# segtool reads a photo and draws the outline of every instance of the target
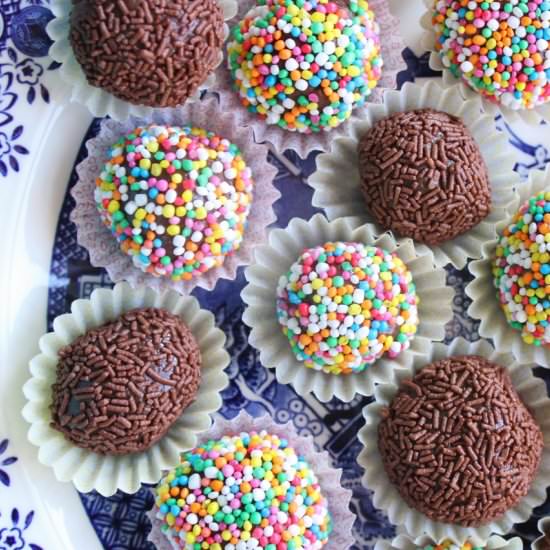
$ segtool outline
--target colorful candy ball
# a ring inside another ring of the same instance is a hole
[[[506,0],[495,2],[476,0],[436,0],[433,21],[437,34],[436,48],[439,52],[443,63],[457,78],[463,78],[468,85],[495,103],[499,103],[514,110],[534,108],[547,102],[550,98],[550,2],[543,0]]]
[[[506,227],[498,241],[493,268],[494,282],[498,291],[499,299],[509,324],[520,332],[524,341],[535,346],[550,346],[550,192],[540,192],[524,204],[514,216],[511,224]]]
[[[251,172],[237,146],[224,138],[200,128],[152,125],[144,128],[138,128],[118,141],[109,149],[108,159],[96,181],[95,202],[104,222],[118,241],[123,252],[131,256],[136,267],[154,276],[167,277],[174,281],[186,281],[222,264],[226,256],[235,252],[241,245],[251,204],[254,184]]]
[[[243,550],[254,549],[277,550],[318,550],[326,544],[333,527],[326,499],[323,495],[317,477],[304,457],[296,454],[286,440],[262,431],[223,437],[219,440],[211,440],[199,447],[181,455],[180,464],[162,479],[156,489],[156,505],[162,524],[161,529],[178,548],[193,550]]]
[[[258,0],[262,7],[256,7],[234,28],[231,41],[228,46],[229,66],[234,83],[244,106],[252,113],[258,114],[267,124],[302,133],[313,133],[334,128],[349,118],[353,108],[362,105],[380,80],[383,63],[380,52],[379,28],[366,0],[351,0],[347,2],[328,0]]]
[[[393,359],[409,347],[417,329],[418,319],[418,299],[410,271],[398,256],[378,248],[357,243],[331,242],[305,251],[280,280],[277,291],[277,312],[278,318],[296,356],[307,367],[337,375],[361,372],[386,354]]]

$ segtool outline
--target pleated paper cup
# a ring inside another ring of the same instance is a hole
[[[537,527],[539,532],[543,535],[538,538],[532,543],[532,550],[547,550],[550,546],[550,517],[541,518],[538,522]]]
[[[70,101],[79,103],[87,107],[94,117],[108,116],[116,120],[126,120],[129,116],[150,117],[155,112],[165,109],[132,104],[117,97],[103,89],[89,84],[82,68],[75,56],[69,40],[70,28],[70,17],[72,9],[72,0],[51,0],[50,7],[55,17],[48,25],[46,30],[53,43],[48,54],[57,62],[62,64],[59,70],[61,76],[70,89]],[[238,0],[217,0],[224,13],[224,38],[227,39],[229,32],[228,22],[236,15],[238,8]],[[198,101],[202,92],[217,87],[216,74],[214,70],[199,87],[193,96],[187,99],[186,103],[192,103]],[[217,62],[217,67],[223,62],[223,44]]]
[[[421,42],[423,49],[430,52],[429,64],[431,69],[443,72],[443,83],[445,87],[457,86],[463,99],[479,98],[482,102],[483,112],[495,118],[499,113],[511,124],[521,121],[530,125],[538,125],[543,121],[550,122],[550,102],[531,109],[524,109],[514,110],[501,104],[491,101],[476,90],[463,78],[458,78],[444,65],[439,52],[436,50],[437,34],[432,22],[435,0],[424,0],[425,11],[420,21],[423,31]]]
[[[482,259],[470,263],[469,270],[474,278],[466,287],[465,291],[472,301],[468,311],[468,316],[480,321],[479,336],[492,339],[496,348],[504,352],[511,352],[518,361],[533,363],[550,369],[550,347],[536,346],[525,343],[521,336],[521,332],[511,327],[507,321],[499,300],[498,293],[494,285],[492,266],[496,251],[496,240],[483,245]],[[550,166],[544,171],[535,170],[530,172],[528,180],[520,185],[518,189],[518,196],[513,211],[508,218],[501,221],[496,228],[499,236],[511,222],[513,215],[521,205],[540,191],[546,190],[550,191]]]
[[[322,492],[328,502],[328,506],[333,520],[333,530],[325,546],[326,550],[346,550],[352,546],[355,541],[351,531],[356,517],[350,510],[352,491],[342,488],[341,481],[342,470],[333,467],[331,458],[327,451],[320,452],[316,450],[313,438],[299,436],[292,423],[278,424],[268,415],[255,418],[251,416],[245,411],[241,411],[235,418],[227,419],[217,414],[211,428],[200,436],[199,442],[204,443],[212,439],[219,439],[226,435],[237,435],[241,433],[254,431],[259,432],[263,430],[285,439],[289,442],[289,446],[294,448],[297,454],[304,456],[319,480]],[[173,538],[166,535],[160,529],[162,523],[154,508],[148,515],[152,525],[152,530],[148,538],[159,550],[180,550],[181,546]]]
[[[366,423],[357,435],[364,446],[358,458],[358,464],[364,468],[363,485],[373,492],[373,505],[387,515],[391,522],[401,528],[411,537],[427,536],[436,541],[448,539],[459,545],[469,541],[476,545],[487,545],[492,534],[503,535],[509,533],[514,524],[526,521],[531,515],[534,508],[546,501],[546,488],[550,486],[550,403],[544,381],[534,376],[532,369],[534,365],[518,363],[511,354],[495,350],[488,341],[469,342],[459,337],[447,345],[435,343],[424,356],[416,355],[410,368],[397,372],[396,385],[382,384],[375,389],[375,401],[362,410]],[[544,446],[541,464],[528,494],[513,508],[507,511],[500,519],[477,528],[461,526],[433,521],[420,512],[409,507],[399,494],[397,488],[390,482],[383,465],[377,442],[382,409],[390,405],[403,381],[411,379],[419,370],[432,363],[448,357],[462,355],[478,355],[506,368],[511,377],[513,386],[540,426],[544,437]]]
[[[300,395],[312,393],[323,402],[335,397],[347,402],[351,401],[357,393],[363,395],[373,395],[375,383],[393,383],[396,372],[410,367],[414,354],[426,352],[432,340],[443,340],[445,333],[445,324],[452,319],[453,313],[452,309],[453,289],[446,286],[446,275],[444,270],[435,268],[432,253],[427,250],[419,253],[410,239],[397,240],[389,233],[378,233],[374,226],[362,223],[356,218],[344,218],[329,222],[322,214],[317,214],[308,222],[294,218],[286,229],[275,229],[270,232],[268,244],[257,248],[255,255],[255,263],[245,270],[245,276],[248,282],[242,293],[242,298],[248,306],[243,315],[243,321],[252,329],[249,338],[250,344],[259,350],[262,366],[275,370],[276,379],[283,384],[291,384]],[[277,319],[277,288],[280,277],[286,274],[305,249],[333,241],[358,242],[396,253],[410,270],[420,301],[418,309],[419,320],[418,331],[411,343],[411,347],[394,359],[382,358],[363,372],[344,375],[333,375],[307,367],[297,359]]]
[[[228,68],[227,53],[225,51],[225,61],[217,70],[217,86],[216,91],[219,95],[222,110],[236,113],[239,123],[253,128],[255,139],[259,142],[269,142],[277,151],[294,150],[303,160],[312,152],[316,150],[326,151],[330,149],[330,143],[338,136],[346,135],[351,120],[362,115],[366,107],[361,107],[354,109],[350,120],[333,129],[313,134],[304,134],[283,129],[275,125],[269,125],[257,115],[249,112],[242,104],[239,94],[234,88],[232,78]],[[367,103],[379,103],[382,99],[383,91],[387,89],[395,89],[397,85],[397,75],[401,72],[406,70],[407,66],[402,56],[402,52],[405,48],[405,44],[400,34],[399,21],[395,15],[391,13],[388,0],[369,0],[369,6],[375,14],[375,19],[380,29],[381,52],[384,65],[382,71],[382,76],[376,87],[367,99]],[[238,17],[233,20],[234,25],[258,4],[254,0],[240,0]]]
[[[24,384],[23,391],[27,400],[22,416],[31,424],[28,434],[29,441],[39,448],[38,456],[40,463],[52,467],[57,480],[65,482],[72,481],[79,492],[97,491],[104,496],[109,496],[120,490],[129,493],[137,493],[141,484],[158,482],[164,469],[178,462],[179,452],[195,447],[198,434],[208,429],[211,424],[211,415],[222,406],[221,392],[229,382],[224,370],[229,363],[229,354],[224,350],[225,334],[215,326],[213,314],[200,308],[194,297],[183,297],[172,291],[160,293],[144,288],[133,290],[127,283],[120,283],[112,289],[96,289],[89,299],[73,301],[70,314],[61,315],[54,320],[53,332],[42,336],[39,342],[41,353],[30,361],[31,378]],[[202,378],[195,400],[172,426],[163,438],[146,451],[122,456],[102,455],[78,447],[65,438],[63,434],[51,427],[52,386],[55,381],[59,350],[91,329],[108,323],[130,310],[149,307],[161,308],[178,316],[192,332],[199,346],[202,359]]]
[[[357,216],[365,223],[377,223],[368,209],[361,188],[361,179],[359,169],[358,145],[365,134],[379,121],[396,113],[428,108],[445,112],[461,119],[470,131],[479,147],[488,170],[491,189],[492,208],[488,217],[469,231],[438,246],[431,247],[437,265],[442,267],[450,263],[458,269],[464,268],[469,258],[481,258],[482,244],[496,238],[496,225],[507,213],[514,204],[515,195],[514,188],[519,182],[519,176],[514,171],[514,159],[507,137],[497,129],[493,118],[487,115],[480,115],[481,105],[479,98],[464,101],[456,88],[444,89],[433,80],[423,85],[406,83],[401,91],[386,91],[382,105],[370,106],[361,120],[354,119],[348,128],[348,135],[334,140],[329,153],[322,154],[317,157],[317,170],[310,176],[308,183],[314,190],[313,205],[324,209],[330,221],[345,216]],[[427,249],[426,245],[415,243],[418,250]]]
[[[422,536],[414,539],[406,535],[399,535],[391,541],[380,541],[375,545],[374,550],[423,550],[429,546],[434,547],[448,540],[448,538],[444,538],[438,541],[426,536]],[[496,535],[492,535],[483,546],[475,546],[481,550],[523,550],[523,543],[520,537],[514,537],[508,540]]]
[[[133,286],[145,285],[158,290],[170,288],[184,294],[190,293],[196,285],[211,291],[220,278],[232,280],[236,277],[238,267],[251,263],[253,248],[266,240],[267,227],[277,219],[272,206],[281,196],[272,183],[278,170],[268,162],[268,148],[262,145],[255,144],[250,129],[239,126],[233,112],[221,112],[215,98],[210,98],[197,104],[188,105],[176,111],[155,112],[150,120],[131,118],[123,123],[104,119],[98,136],[87,142],[88,157],[77,166],[78,181],[72,191],[76,204],[70,218],[76,225],[78,243],[88,250],[92,266],[106,268],[111,279],[115,282],[126,280]],[[153,123],[180,126],[190,125],[212,131],[239,146],[245,161],[251,170],[254,181],[253,198],[242,243],[239,249],[226,257],[223,264],[187,281],[173,281],[168,277],[158,277],[144,272],[133,264],[132,257],[124,253],[116,239],[102,221],[94,198],[95,182],[103,167],[109,148],[122,136],[141,126],[147,126]]]

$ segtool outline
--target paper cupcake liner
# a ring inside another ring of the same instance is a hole
[[[434,268],[433,255],[428,250],[418,254],[411,239],[396,240],[390,233],[378,233],[374,226],[368,224],[362,225],[358,218],[344,218],[329,222],[322,214],[317,214],[309,222],[299,219],[293,219],[285,230],[277,229],[270,231],[269,244],[259,247],[255,253],[255,263],[246,270],[245,275],[248,282],[241,295],[248,307],[243,314],[243,321],[252,329],[249,338],[250,344],[259,350],[262,365],[275,371],[276,379],[283,384],[291,384],[299,394],[304,395],[312,392],[323,402],[335,397],[347,402],[351,401],[357,393],[364,395],[373,395],[375,383],[392,383],[396,372],[409,367],[415,354],[425,352],[429,347],[431,340],[443,340],[445,333],[445,325],[453,316],[452,307],[453,289],[446,286],[446,275],[444,270]],[[333,375],[304,366],[296,357],[278,321],[276,311],[276,291],[279,278],[286,273],[306,248],[322,244],[330,241],[359,242],[380,247],[389,252],[396,252],[407,265],[412,275],[420,300],[418,311],[420,321],[416,337],[412,340],[410,349],[401,353],[396,359],[382,358],[364,372],[345,375]]]
[[[481,337],[492,339],[496,348],[504,352],[511,352],[519,362],[531,362],[550,369],[550,347],[537,347],[526,343],[522,340],[521,332],[513,328],[509,325],[503,312],[493,280],[492,265],[496,249],[496,241],[484,244],[481,259],[470,263],[469,270],[474,277],[473,281],[466,286],[465,291],[472,301],[467,313],[470,317],[481,321],[478,333]],[[520,205],[541,190],[550,190],[550,166],[544,171],[534,170],[530,172],[528,180],[518,187],[518,195],[513,210],[508,217],[497,224],[496,229],[499,235],[511,222],[511,218]]]
[[[445,87],[457,86],[463,98],[467,100],[473,98],[477,98],[481,99],[483,111],[487,114],[494,117],[501,113],[507,122],[512,124],[520,121],[532,125],[538,125],[543,121],[550,122],[550,102],[532,109],[513,110],[503,105],[494,103],[473,88],[462,78],[455,77],[442,63],[439,52],[436,51],[435,46],[437,41],[435,29],[432,24],[432,17],[434,6],[434,0],[423,0],[426,10],[421,18],[420,23],[424,31],[421,40],[421,44],[424,49],[430,52],[429,64],[431,69],[443,72],[443,83]]]
[[[95,117],[102,117],[109,116],[116,120],[126,120],[129,116],[150,117],[153,113],[164,109],[131,104],[98,87],[89,84],[83,71],[75,56],[69,40],[70,24],[70,16],[72,8],[72,0],[51,0],[50,7],[55,17],[48,25],[46,30],[53,43],[48,54],[57,62],[62,64],[59,71],[62,78],[70,87],[70,101],[85,105]],[[224,13],[224,18],[226,22],[224,26],[224,38],[227,39],[229,32],[228,22],[234,17],[238,9],[238,0],[217,0]],[[214,70],[201,85],[195,94],[188,99],[186,103],[192,103],[199,100],[201,93],[216,86],[216,74]],[[225,45],[225,40],[219,56],[218,65],[223,62],[223,49]]]
[[[380,541],[375,545],[374,550],[423,550],[428,546],[435,546],[441,543],[449,537],[444,537],[440,540],[434,540],[427,536],[423,536],[413,539],[405,535],[399,535],[391,541]],[[520,537],[514,537],[507,540],[493,534],[482,547],[478,547],[482,550],[523,550],[523,543]]]
[[[303,160],[314,150],[330,150],[330,144],[335,137],[346,135],[351,121],[355,118],[363,116],[366,107],[355,108],[349,121],[329,131],[312,134],[303,134],[286,130],[274,125],[267,125],[259,116],[248,112],[241,102],[239,95],[233,88],[232,78],[225,59],[217,70],[218,90],[222,110],[236,113],[240,124],[252,127],[256,141],[261,143],[269,141],[277,151],[294,150]],[[394,89],[397,85],[397,75],[406,69],[406,64],[402,56],[405,45],[399,31],[399,20],[390,11],[388,0],[369,0],[369,6],[373,10],[380,29],[381,46],[384,65],[381,78],[377,86],[367,100],[370,104],[382,102],[382,97],[384,89]],[[240,0],[239,5],[239,14],[242,18],[256,4],[254,0]]]
[[[395,385],[381,384],[375,390],[375,402],[365,407],[363,414],[367,422],[357,435],[364,446],[358,458],[358,464],[364,468],[363,484],[373,492],[373,505],[384,512],[392,523],[404,529],[412,537],[426,535],[434,540],[450,539],[457,544],[461,544],[469,540],[476,545],[485,545],[492,534],[504,535],[509,532],[514,524],[524,522],[531,516],[533,509],[546,500],[546,488],[550,486],[550,402],[544,381],[534,376],[532,369],[534,365],[517,363],[511,354],[495,350],[488,341],[481,340],[472,343],[457,337],[450,345],[434,344],[424,356],[416,355],[410,368],[397,372],[397,380]],[[527,496],[523,498],[517,506],[506,512],[502,518],[477,528],[460,526],[433,521],[420,512],[409,507],[401,497],[397,489],[389,480],[384,468],[378,448],[377,437],[381,409],[390,404],[396,394],[401,383],[429,364],[447,357],[459,355],[478,355],[505,367],[510,374],[514,387],[539,424],[544,436],[544,446],[541,464],[536,477]]]
[[[355,542],[351,531],[356,517],[349,509],[352,494],[350,490],[344,489],[341,485],[342,470],[332,467],[330,454],[325,451],[319,452],[315,449],[313,437],[300,437],[291,423],[279,424],[267,415],[255,418],[251,416],[245,411],[241,411],[236,417],[229,420],[217,414],[210,429],[202,434],[199,439],[203,442],[212,439],[219,439],[225,435],[232,435],[244,432],[267,430],[267,432],[288,440],[290,446],[296,450],[297,454],[305,456],[312,469],[317,476],[323,493],[327,500],[333,521],[333,531],[325,547],[328,550],[347,550]],[[181,547],[159,530],[161,522],[157,517],[154,510],[148,514],[153,527],[148,539],[156,546],[157,550],[180,550]]]
[[[323,209],[331,220],[344,216],[357,216],[365,223],[377,223],[368,210],[362,193],[357,147],[364,134],[372,128],[375,123],[393,114],[417,109],[430,108],[456,116],[463,120],[478,144],[488,169],[491,188],[492,208],[488,217],[468,232],[438,246],[431,247],[437,267],[451,264],[458,269],[464,268],[469,258],[480,258],[483,243],[496,239],[495,226],[507,213],[514,203],[514,188],[519,182],[519,176],[514,171],[514,157],[505,134],[497,130],[494,120],[487,115],[480,116],[481,105],[479,98],[464,102],[456,88],[443,90],[434,80],[422,85],[406,83],[401,91],[386,91],[382,105],[367,108],[363,119],[351,121],[348,136],[335,138],[330,153],[324,153],[317,157],[317,171],[310,176],[308,183],[314,189],[313,205]],[[426,249],[426,245],[415,243],[417,250]]]
[[[132,118],[125,122],[103,120],[98,136],[87,142],[88,157],[77,166],[79,180],[71,192],[76,202],[70,219],[77,225],[77,242],[88,250],[92,265],[106,269],[111,279],[115,282],[126,280],[133,286],[146,285],[158,290],[171,287],[181,293],[189,293],[196,286],[211,290],[220,278],[235,279],[238,267],[251,263],[253,248],[266,240],[267,227],[277,219],[272,206],[280,196],[279,191],[271,184],[278,170],[267,161],[268,150],[265,146],[254,144],[250,130],[239,125],[232,112],[221,112],[214,97],[197,104],[188,105],[177,111],[155,113],[148,121]],[[166,277],[157,277],[144,272],[133,264],[132,258],[121,250],[118,242],[101,220],[94,198],[95,181],[103,166],[108,149],[123,135],[142,125],[154,123],[160,124],[181,125],[189,124],[209,130],[225,137],[239,146],[248,165],[251,169],[255,182],[252,204],[243,241],[239,249],[226,257],[223,265],[190,280],[176,282]]]
[[[533,542],[531,546],[532,550],[547,550],[550,546],[550,517],[546,517],[539,520],[537,526],[538,530],[542,535]]]
[[[73,301],[70,312],[54,319],[53,332],[42,336],[39,342],[41,353],[30,361],[31,378],[24,384],[23,391],[27,401],[22,415],[31,425],[28,434],[29,441],[39,448],[38,459],[43,464],[52,467],[58,481],[72,481],[79,492],[96,490],[104,496],[109,496],[120,490],[129,493],[138,492],[141,483],[155,483],[159,481],[162,471],[176,463],[180,452],[195,447],[198,433],[210,428],[212,414],[222,405],[221,391],[229,384],[224,369],[229,363],[229,354],[224,350],[225,334],[215,326],[213,314],[200,308],[194,297],[183,297],[172,291],[160,294],[146,287],[134,291],[127,283],[120,283],[112,289],[96,289],[89,299]],[[193,333],[202,354],[202,379],[195,401],[186,409],[161,440],[146,451],[123,456],[101,455],[78,447],[65,438],[63,434],[51,427],[51,386],[55,382],[58,351],[88,330],[113,320],[125,312],[141,307],[155,307],[164,309],[180,317]]]

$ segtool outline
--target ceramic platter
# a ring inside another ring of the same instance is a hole
[[[75,182],[74,167],[84,156],[83,142],[97,132],[98,124],[84,108],[67,102],[56,64],[47,57],[48,42],[44,29],[51,16],[47,0],[0,0],[0,291],[0,550],[94,550],[102,548],[143,550],[154,548],[146,540],[150,525],[144,513],[152,506],[152,498],[146,488],[134,495],[118,494],[108,499],[95,494],[79,494],[71,484],[57,483],[51,471],[37,462],[37,450],[26,441],[27,426],[20,415],[24,400],[21,388],[28,375],[28,361],[37,351],[37,341],[56,316],[68,310],[73,299],[88,296],[94,288],[111,284],[105,272],[90,265],[86,252],[77,245],[75,228],[69,220],[72,203],[68,191]],[[201,304],[215,313],[218,325],[226,332],[232,361],[229,369],[230,385],[224,393],[223,416],[231,417],[244,408],[252,414],[266,412],[280,422],[292,421],[299,433],[314,435],[317,444],[329,452],[336,467],[344,468],[343,485],[353,490],[353,511],[357,517],[354,530],[357,550],[371,548],[379,539],[392,539],[397,531],[372,505],[369,493],[360,484],[361,472],[355,461],[361,446],[355,436],[362,423],[361,410],[369,400],[361,397],[348,404],[334,401],[323,405],[314,398],[301,399],[290,386],[278,385],[272,372],[260,366],[257,352],[247,344],[248,331],[241,321],[243,305],[238,294],[244,283],[242,272],[236,282],[220,281],[214,292],[196,291]],[[303,162],[291,151],[272,155],[270,161],[279,169],[275,183],[284,197],[276,204],[277,226],[285,227],[292,217],[311,217],[311,190],[304,182],[315,166],[315,153]],[[550,127],[507,126],[499,119],[500,129],[508,134],[517,158],[516,169],[524,178],[530,170],[541,170],[550,160]],[[403,33],[410,48],[403,52],[409,69],[400,75],[399,82],[434,77],[420,48],[416,26],[409,23],[418,19],[423,0],[395,0],[395,7],[403,16]],[[456,288],[455,318],[447,327],[448,340],[460,335],[471,340],[477,339],[476,324],[466,316],[468,301],[463,293],[468,274],[449,269],[448,282]],[[536,517],[514,529],[527,546],[538,535],[537,519],[550,514],[550,504],[536,510]]]

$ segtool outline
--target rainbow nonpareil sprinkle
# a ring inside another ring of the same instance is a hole
[[[392,359],[408,348],[417,330],[418,318],[417,306],[419,302],[411,274],[400,258],[379,248],[356,243],[334,242],[306,250],[279,281],[277,292],[277,312],[279,321],[298,359],[307,367],[337,375],[361,372],[373,364],[386,353]]]
[[[550,100],[550,2],[543,0],[510,0],[495,2],[476,0],[436,0],[433,21],[437,34],[436,48],[440,53],[443,64],[458,78],[463,78],[468,85],[490,100],[501,104],[514,110],[534,108]]]
[[[332,527],[328,505],[315,474],[311,469],[305,457],[297,455],[285,440],[263,431],[223,437],[219,440],[211,440],[199,447],[181,455],[181,463],[164,477],[156,488],[156,506],[163,525],[161,529],[177,547],[190,550],[250,550],[254,549],[277,550],[319,550],[328,542]]]
[[[521,206],[510,224],[504,230],[498,241],[493,267],[494,280],[502,307],[510,325],[521,333],[524,342],[538,346],[550,346],[550,192],[541,192]]]
[[[104,222],[118,241],[123,252],[131,256],[135,265],[150,275],[167,277],[174,281],[186,281],[222,264],[226,256],[235,252],[241,245],[251,204],[254,183],[250,169],[246,164],[238,147],[227,140],[203,129],[153,125],[145,128],[138,128],[122,138],[109,149],[107,161],[96,181],[95,202]]]
[[[379,30],[367,1],[353,0],[345,3],[327,0],[263,0],[263,6],[255,8],[232,31],[233,40],[228,44],[229,66],[236,89],[248,110],[261,116],[268,124],[303,133],[311,133],[334,128],[349,118],[354,107],[361,106],[376,86],[381,76],[383,62],[380,53]]]

